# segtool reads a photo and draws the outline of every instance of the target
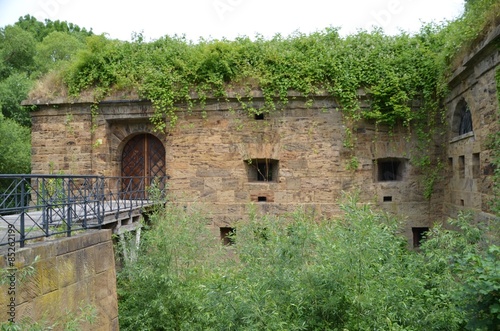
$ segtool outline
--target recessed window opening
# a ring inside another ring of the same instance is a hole
[[[448,172],[450,176],[453,176],[453,159],[454,158],[450,157],[448,159]]]
[[[402,181],[403,177],[406,160],[405,159],[391,158],[387,158],[383,159],[377,159],[376,161],[377,167],[376,165],[377,173],[377,181]]]
[[[229,245],[233,245],[234,243],[235,228],[229,227],[220,227],[220,237],[224,245],[229,246]]]
[[[465,200],[464,199],[460,199],[460,204],[461,206],[465,206]]]
[[[473,131],[472,126],[472,118],[470,110],[467,104],[461,114],[461,120],[459,130],[459,135],[460,135]]]
[[[422,243],[426,238],[427,233],[429,230],[429,228],[427,227],[412,227],[413,239],[413,247],[415,248],[420,247]]]
[[[265,196],[259,196],[257,200],[259,202],[267,202],[267,197]]]
[[[465,178],[465,157],[464,155],[460,155],[458,160],[459,172],[459,178]]]
[[[264,120],[265,116],[264,117],[264,113],[259,113],[261,114],[255,114],[254,117],[255,120]]]
[[[452,131],[454,134],[459,136],[473,131],[472,115],[469,107],[466,101],[463,98],[457,105],[453,116],[452,123]]]
[[[392,196],[384,196],[383,199],[384,202],[392,202]]]
[[[249,181],[265,182],[269,182],[276,181],[278,177],[278,160],[270,159],[252,159],[245,161],[247,165],[248,175]]]
[[[495,171],[496,171],[497,167],[495,164],[491,163],[484,165],[483,175],[488,176],[494,175]]]
[[[480,154],[478,153],[474,153],[472,156],[472,166],[473,178],[475,179],[480,177]]]

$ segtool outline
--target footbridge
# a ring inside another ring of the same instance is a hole
[[[143,213],[149,208],[164,203],[166,192],[166,177],[110,177],[87,175],[0,175],[0,247],[16,245],[23,247],[30,241],[35,241],[50,237],[70,236],[76,231],[80,232],[89,229],[99,229],[103,228],[112,229],[115,234],[121,235],[126,232],[137,230],[140,226],[140,219]]]

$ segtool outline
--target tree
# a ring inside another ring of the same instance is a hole
[[[0,73],[0,79],[5,78],[15,72],[23,71],[30,75],[34,68],[34,56],[36,52],[36,45],[34,37],[28,32],[16,26],[8,26],[0,30],[0,59],[4,64],[2,70]]]
[[[93,35],[92,28],[88,31],[84,28],[80,28],[78,25],[64,21],[58,21],[60,20],[52,21],[47,19],[43,22],[38,21],[35,17],[28,15],[23,16],[25,17],[20,17],[18,21],[15,25],[32,34],[36,41],[40,42],[48,35],[52,32],[56,31],[70,34],[78,37],[83,40],[87,36]]]
[[[7,118],[9,118],[15,121],[21,125],[29,127],[31,125],[30,118],[27,108],[21,106],[21,102],[26,99],[28,93],[33,85],[33,81],[23,72],[18,72],[11,75],[2,81],[0,81],[0,105],[1,113]]]
[[[5,174],[20,173],[18,174],[30,173],[31,151],[31,140],[30,129],[22,126],[13,120],[6,118],[0,114],[0,173]]]
[[[44,24],[32,16],[28,15],[20,18],[18,22],[0,29],[0,108],[5,118],[9,118],[24,126],[30,126],[30,120],[28,111],[20,103],[26,99],[29,91],[33,85],[33,80],[39,77],[55,67],[59,63],[68,61],[70,57],[85,45],[85,38],[93,33],[74,24],[65,22],[46,20]]]
[[[71,34],[58,31],[53,31],[44,38],[42,42],[38,43],[36,48],[37,52],[35,58],[35,62],[38,68],[43,74],[57,65],[58,62],[70,60],[71,56],[81,49],[85,47],[84,41]]]
[[[20,17],[18,21],[14,24],[19,27],[25,31],[30,33],[38,42],[42,41],[43,39],[48,33],[43,22],[38,21],[34,16],[26,15],[24,17]]]

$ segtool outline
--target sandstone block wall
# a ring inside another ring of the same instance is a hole
[[[194,205],[201,207],[215,229],[230,227],[247,216],[250,204],[259,212],[282,213],[301,208],[318,217],[337,217],[340,213],[339,200],[344,192],[359,192],[361,202],[370,203],[398,215],[407,221],[404,232],[413,242],[416,228],[424,229],[448,216],[455,216],[460,210],[472,210],[481,218],[493,217],[490,213],[489,202],[493,197],[493,166],[491,162],[492,151],[488,145],[489,135],[498,132],[498,90],[495,77],[500,61],[498,46],[500,30],[497,26],[466,57],[450,81],[451,91],[446,101],[448,114],[443,132],[437,132],[429,143],[430,152],[443,168],[436,176],[431,198],[425,200],[426,176],[415,164],[418,143],[414,138],[408,139],[408,128],[396,127],[391,131],[368,122],[361,122],[354,125],[347,123],[338,104],[329,96],[317,95],[311,105],[295,94],[284,109],[258,118],[249,115],[231,94],[227,100],[208,99],[205,107],[187,111],[179,104],[178,122],[166,132],[157,132],[149,120],[154,110],[149,102],[125,96],[101,102],[93,123],[91,119],[90,102],[73,102],[61,101],[40,105],[33,115],[33,173],[61,172],[75,174],[121,175],[122,151],[129,140],[137,134],[153,135],[164,143],[166,172],[170,177],[168,185],[173,201],[187,207]],[[458,135],[459,116],[457,112],[465,103],[470,109],[473,131]],[[257,181],[256,164],[265,160],[271,162],[272,181]],[[264,102],[258,91],[254,91],[248,105],[258,109]],[[351,129],[354,148],[345,148],[346,128]],[[384,180],[387,172],[396,180]]]
[[[42,113],[32,112],[32,174],[47,174],[51,173],[56,174],[63,172],[66,174],[92,174],[92,137],[91,128],[92,124],[90,108],[90,104],[78,105],[73,106],[70,104],[62,108],[56,106],[48,109]]]
[[[450,82],[451,91],[447,100],[448,120],[449,124],[446,137],[446,146],[448,173],[444,204],[444,213],[454,217],[459,211],[470,210],[475,212],[477,220],[494,217],[490,213],[490,202],[493,198],[493,176],[494,168],[491,158],[492,153],[489,136],[500,131],[499,119],[498,88],[495,77],[500,65],[500,52],[497,45],[500,39],[500,26],[492,30],[464,59],[461,67],[457,69]],[[472,131],[461,135],[457,131],[457,125],[459,121],[459,112],[464,103],[469,107],[472,118]]]
[[[359,193],[360,201],[371,203],[396,214],[403,215],[408,221],[404,232],[411,238],[412,227],[427,227],[442,216],[440,206],[431,204],[424,198],[422,176],[412,163],[416,142],[407,138],[407,128],[398,127],[390,132],[371,123],[358,123],[352,130],[355,147],[351,149],[344,146],[346,139],[346,123],[341,110],[334,100],[325,96],[318,96],[313,103],[308,105],[300,98],[293,99],[284,110],[265,115],[263,119],[257,119],[247,113],[235,99],[223,102],[208,100],[205,108],[179,112],[177,125],[164,134],[156,132],[149,119],[153,111],[151,104],[143,101],[113,100],[101,103],[94,130],[87,132],[90,109],[89,104],[81,103],[41,106],[33,115],[33,121],[39,133],[33,138],[33,172],[45,173],[50,168],[45,157],[46,145],[43,135],[49,136],[53,147],[54,170],[66,173],[89,173],[110,176],[120,176],[122,151],[127,141],[137,134],[152,134],[164,142],[165,149],[166,171],[169,176],[168,186],[173,201],[187,207],[194,205],[201,207],[215,228],[230,227],[247,216],[250,205],[254,205],[258,212],[281,213],[301,208],[318,217],[336,217],[340,215],[339,203],[343,192]],[[275,175],[270,182],[255,181],[257,174],[252,174],[252,160],[273,160]],[[397,160],[400,174],[397,181],[384,181],[379,179],[383,160]],[[77,152],[69,148],[76,140],[80,136],[81,150]],[[257,95],[253,99],[253,106],[258,108],[264,100]],[[72,133],[68,127],[77,128]]]
[[[14,287],[10,281],[0,286],[1,323],[14,316],[6,313],[12,312],[9,305],[13,297],[15,301],[15,319],[18,323],[27,318],[46,327],[56,325],[55,330],[64,330],[64,323],[71,320],[78,321],[78,330],[118,330],[118,316],[115,267],[111,230],[100,230],[83,233],[69,238],[61,238],[31,245],[21,249],[17,247],[14,255],[16,271]],[[96,322],[91,325],[84,321],[80,309],[91,306],[96,312]],[[9,251],[4,247],[1,252],[0,265],[5,271],[9,266]],[[9,276],[13,273],[8,271]]]

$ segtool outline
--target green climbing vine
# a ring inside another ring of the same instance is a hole
[[[422,98],[424,104],[431,104],[436,92],[437,79],[435,73],[439,71],[435,52],[430,48],[429,32],[424,32],[417,37],[404,34],[397,36],[386,36],[381,31],[363,32],[342,39],[336,29],[326,29],[309,35],[298,33],[288,37],[276,36],[269,41],[257,36],[256,41],[244,36],[233,41],[223,40],[201,41],[195,45],[181,37],[165,37],[149,43],[138,40],[131,42],[109,40],[102,36],[89,37],[88,45],[65,70],[64,78],[70,93],[76,95],[90,89],[94,91],[96,102],[115,90],[127,89],[136,91],[140,97],[151,100],[155,109],[153,120],[158,129],[165,129],[165,120],[172,125],[177,121],[178,104],[187,105],[188,111],[196,104],[203,106],[208,97],[226,101],[229,92],[236,91],[242,108],[250,113],[264,113],[283,109],[289,101],[289,91],[301,92],[309,105],[319,93],[327,93],[339,101],[346,116],[355,121],[363,118],[392,126],[399,122],[409,125],[417,116],[411,107],[411,102],[417,97]],[[252,107],[250,92],[256,89],[261,90],[264,97],[264,105],[258,109]],[[363,88],[369,96],[371,108],[361,111],[358,93]],[[439,42],[435,37],[433,43]]]
[[[98,104],[99,103],[95,102],[90,106],[91,120],[91,133],[95,133],[96,130],[98,125],[97,122],[97,118],[99,113],[98,110],[99,109]]]

